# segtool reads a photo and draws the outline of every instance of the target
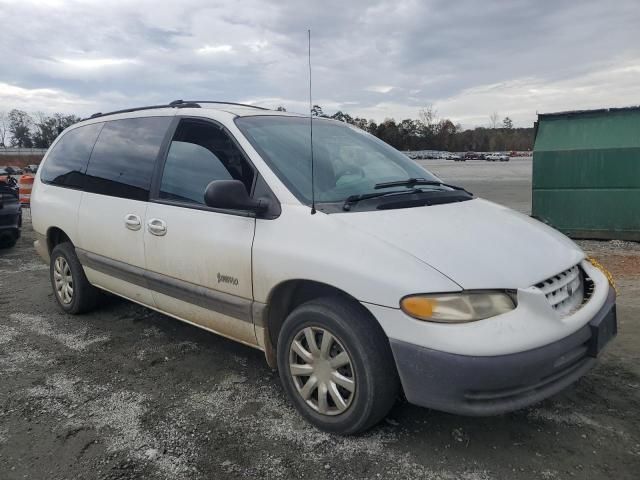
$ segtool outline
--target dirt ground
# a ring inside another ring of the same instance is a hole
[[[35,255],[32,247],[33,235],[27,220],[22,238],[14,249],[0,251],[0,479],[129,479],[290,478],[525,479],[636,479],[640,477],[640,269],[640,245],[621,242],[579,242],[588,252],[612,270],[618,285],[619,334],[594,370],[568,390],[532,408],[492,418],[465,418],[399,403],[380,426],[355,439],[322,434],[304,422],[287,403],[276,373],[270,370],[259,352],[121,300],[111,298],[98,312],[76,317],[62,314],[54,304],[46,267]],[[459,183],[486,197],[526,212],[528,199],[526,164],[493,164],[489,167],[452,162],[431,168],[448,181]],[[504,178],[480,170],[494,167]]]

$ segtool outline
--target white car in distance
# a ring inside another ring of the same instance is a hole
[[[492,153],[487,155],[486,155],[485,159],[488,161],[498,161],[505,162],[510,160],[510,156],[504,153]]]

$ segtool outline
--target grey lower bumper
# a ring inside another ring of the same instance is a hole
[[[581,377],[595,365],[597,354],[617,331],[615,315],[615,291],[612,288],[603,307],[590,323],[570,336],[545,346],[520,353],[488,357],[458,355],[437,351],[390,339],[392,349],[405,394],[409,402],[417,405],[457,414],[476,416],[488,416],[516,410],[538,402],[561,391]],[[599,328],[607,334],[598,333]]]

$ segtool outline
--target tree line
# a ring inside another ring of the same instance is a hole
[[[48,148],[62,131],[69,126],[81,120],[78,116],[59,113],[47,115],[39,111],[33,115],[21,110],[13,109],[8,114],[4,112],[0,112],[0,147],[43,148]]]
[[[533,146],[533,128],[515,128],[511,119],[507,116],[500,123],[498,114],[494,112],[489,116],[491,123],[489,127],[479,127],[464,130],[460,124],[454,124],[451,120],[444,118],[438,118],[436,110],[432,107],[427,107],[420,110],[418,119],[407,119],[397,122],[393,119],[386,119],[380,123],[360,117],[353,117],[347,113],[339,111],[332,115],[325,115],[320,105],[314,105],[312,109],[312,115],[334,119],[354,125],[385,141],[397,149],[405,151],[428,150],[440,150],[456,152],[473,151],[487,152],[492,151],[530,150]]]
[[[335,119],[359,127],[402,151],[431,150],[441,150],[458,152],[471,151],[496,151],[531,150],[533,145],[533,128],[514,128],[512,120],[507,116],[500,123],[498,114],[494,112],[490,116],[490,126],[464,130],[459,123],[455,124],[447,118],[438,118],[436,110],[432,107],[427,107],[420,110],[418,119],[407,119],[397,122],[393,118],[377,123],[373,120],[352,116],[342,111],[327,116],[319,105],[314,105],[311,112],[315,116]],[[81,120],[78,116],[59,113],[48,115],[39,112],[33,115],[21,110],[13,109],[7,114],[0,111],[0,147],[48,148],[59,134],[67,127]],[[279,106],[276,110],[285,111],[285,107]]]

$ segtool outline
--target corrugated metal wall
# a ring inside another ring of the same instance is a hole
[[[550,224],[574,238],[622,239],[640,241],[640,108],[544,115],[539,116],[533,156],[533,182],[532,215]]]

